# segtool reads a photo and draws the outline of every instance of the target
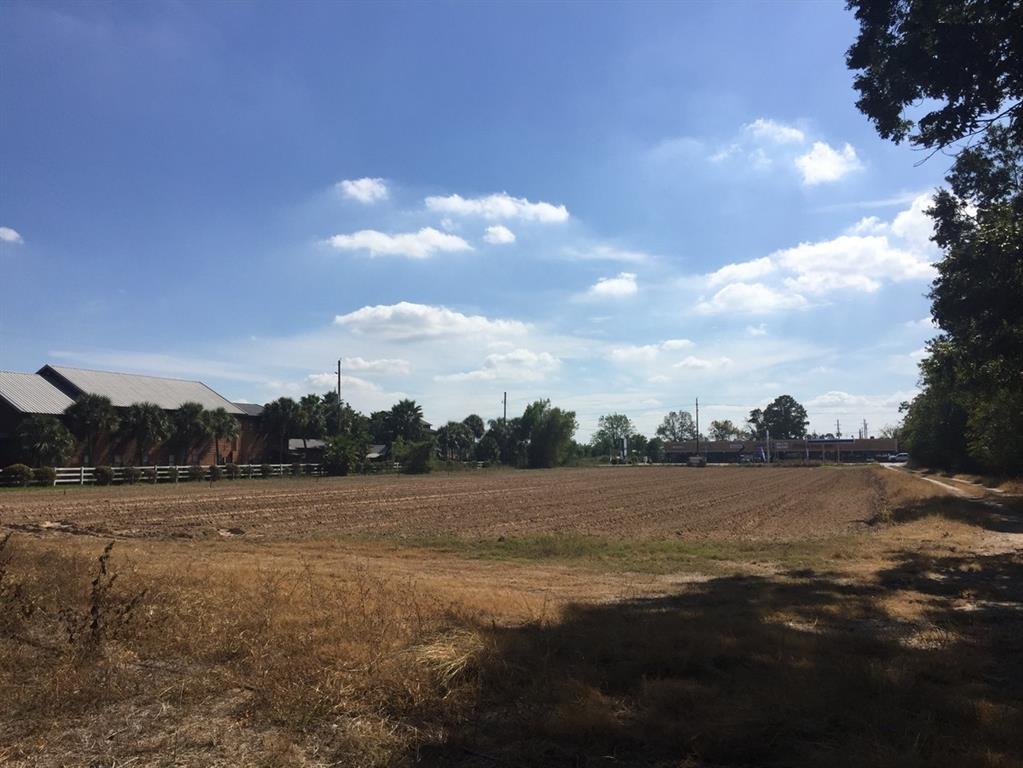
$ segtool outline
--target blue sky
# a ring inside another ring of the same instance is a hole
[[[926,296],[936,255],[923,209],[946,169],[939,157],[916,168],[919,153],[881,141],[858,111],[844,54],[857,29],[842,3],[505,4],[7,3],[0,7],[0,369],[34,370],[45,362],[203,379],[228,397],[256,402],[330,388],[334,360],[345,358],[345,397],[364,412],[388,406],[402,395],[419,400],[429,420],[498,415],[503,390],[513,413],[540,396],[577,411],[584,439],[603,412],[625,412],[649,435],[665,412],[701,401],[701,420],[734,419],[786,392],[806,404],[815,430],[852,432],[866,418],[872,431],[897,419],[897,404],[914,393],[922,344],[933,335]]]

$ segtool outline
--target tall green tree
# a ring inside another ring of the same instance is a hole
[[[807,426],[809,422],[805,408],[792,397],[788,395],[781,395],[769,404],[762,412],[760,426],[773,439],[797,439],[805,437],[807,433]],[[750,415],[749,423],[754,427],[754,416],[758,410],[753,410]]]
[[[282,397],[265,405],[261,417],[261,426],[268,439],[278,444],[278,463],[284,463],[286,442],[291,435],[296,434],[299,427],[299,405],[292,398]]]
[[[87,393],[78,397],[65,411],[70,430],[86,447],[87,455],[82,458],[84,463],[95,462],[98,458],[96,454],[98,440],[101,435],[115,433],[119,426],[119,417],[110,399],[105,396]]]
[[[189,401],[180,405],[178,409],[173,413],[172,424],[173,440],[181,450],[185,464],[191,464],[193,457],[193,453],[201,447],[210,437],[208,423],[206,419],[204,407],[199,402]]]
[[[535,401],[526,408],[523,415],[514,428],[525,448],[526,462],[530,468],[550,468],[563,463],[577,427],[576,413],[551,406],[549,399]]]
[[[412,442],[422,440],[426,433],[422,409],[414,400],[404,399],[393,405],[390,411],[387,422],[392,439],[400,438]]]
[[[471,432],[475,441],[479,441],[485,433],[486,427],[482,418],[476,414],[471,414],[461,421]]]
[[[624,439],[631,437],[636,432],[631,421],[625,414],[614,413],[599,416],[597,428],[591,439],[591,444],[603,453],[614,454],[621,451]]]
[[[731,420],[726,419],[722,420],[712,420],[709,429],[709,436],[712,441],[728,441],[740,439],[743,433]]]
[[[857,71],[858,107],[875,125],[880,136],[955,157],[945,183],[928,212],[935,221],[934,239],[943,252],[931,292],[932,314],[942,333],[928,345],[928,355],[921,363],[921,393],[906,406],[902,439],[914,460],[946,468],[978,468],[996,472],[1019,472],[1023,464],[1023,318],[1018,306],[1023,290],[1023,34],[1023,5],[1017,2],[942,0],[909,3],[892,0],[852,0],[860,26],[859,35],[846,56],[849,67]]]
[[[238,435],[240,428],[240,424],[237,418],[221,407],[205,412],[206,429],[208,434],[214,443],[215,453],[215,463],[220,465],[220,458],[219,443],[224,440],[234,440]]]
[[[338,407],[338,397],[336,391],[328,391],[321,396],[325,428],[325,434],[331,436],[336,435],[363,436],[368,433],[368,425],[369,419],[350,405],[347,401],[342,401],[340,409]]]
[[[125,412],[120,427],[120,431],[123,437],[135,441],[137,464],[141,465],[148,454],[155,445],[164,441],[170,436],[171,428],[170,421],[165,411],[156,404],[151,402],[137,402],[129,406]]]
[[[436,442],[438,449],[443,452],[445,459],[452,459],[465,460],[470,454],[475,442],[473,432],[463,422],[449,421],[437,431]]]
[[[48,415],[33,415],[27,417],[19,423],[16,432],[16,437],[22,454],[30,459],[28,463],[35,467],[48,466],[61,466],[74,451],[74,438],[70,432],[58,418]]]
[[[317,394],[307,394],[302,397],[299,402],[297,425],[298,433],[303,442],[303,459],[308,460],[308,440],[322,438],[326,431],[326,414],[322,398]]]
[[[657,435],[669,442],[678,442],[696,439],[697,432],[692,415],[686,411],[670,411],[663,419],[656,431]]]

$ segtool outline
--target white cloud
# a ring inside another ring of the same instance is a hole
[[[455,252],[472,250],[471,246],[461,237],[443,232],[427,226],[414,233],[405,233],[392,235],[374,230],[361,230],[351,234],[333,236],[327,241],[331,246],[340,250],[366,250],[373,256],[384,255],[393,255],[419,259],[428,258],[437,252]]]
[[[622,272],[614,277],[602,277],[589,289],[589,293],[594,296],[619,298],[636,294],[638,290],[635,273]]]
[[[8,227],[0,227],[0,241],[8,243],[18,244],[23,243],[23,237],[15,230]]]
[[[411,370],[411,365],[408,360],[394,358],[368,359],[357,357],[342,358],[342,372],[349,371],[354,371],[387,375],[408,375]]]
[[[573,260],[584,261],[614,261],[628,263],[647,263],[654,260],[653,256],[645,252],[618,248],[607,244],[601,244],[587,248],[564,247],[561,252],[567,257]]]
[[[516,239],[515,234],[509,229],[502,225],[495,225],[487,227],[484,237],[485,241],[492,244],[507,244],[514,243]]]
[[[854,235],[875,235],[884,234],[889,231],[889,224],[876,216],[870,216],[862,218],[855,224],[845,229],[845,234]]]
[[[746,326],[746,331],[748,335],[756,337],[763,336],[767,335],[768,332],[764,323],[760,323],[760,324],[756,326],[750,325]]]
[[[717,291],[711,299],[702,301],[696,307],[698,312],[705,314],[738,313],[765,314],[783,310],[804,308],[808,305],[807,299],[797,293],[779,291],[762,283],[735,282],[727,285]]]
[[[446,196],[429,196],[424,201],[429,210],[445,214],[467,216],[480,216],[488,220],[517,219],[547,223],[565,222],[569,217],[569,213],[564,205],[556,205],[545,202],[531,202],[524,198],[510,197],[506,192],[478,198],[464,198],[457,194]]]
[[[713,286],[731,282],[746,281],[762,277],[774,271],[776,267],[770,257],[762,257],[751,261],[729,264],[722,267],[707,276],[709,285]]]
[[[669,339],[661,343],[661,348],[668,351],[672,351],[692,347],[694,343],[690,340],[686,339]]]
[[[931,316],[928,316],[917,320],[905,322],[906,328],[933,330],[939,328]]]
[[[802,244],[775,252],[771,257],[779,266],[796,274],[795,278],[790,278],[785,282],[791,288],[817,294],[840,289],[852,289],[870,292],[877,290],[882,280],[897,281],[934,278],[934,269],[926,258],[909,250],[893,247],[886,236],[866,236],[842,235],[831,240]]]
[[[389,193],[384,180],[380,178],[372,178],[367,177],[353,180],[343,180],[336,185],[346,198],[353,199],[365,204],[370,204],[387,198]]]
[[[360,334],[370,335],[394,341],[411,341],[427,339],[454,338],[462,337],[492,339],[496,337],[516,337],[526,333],[529,326],[518,321],[506,320],[494,320],[478,315],[468,315],[440,306],[401,302],[393,305],[367,306],[335,318],[335,324],[349,329]]]
[[[936,244],[931,241],[934,230],[934,220],[924,212],[933,205],[933,197],[929,192],[915,197],[909,208],[897,214],[890,226],[891,232],[905,241],[907,245],[919,252],[936,256],[939,250]]]
[[[376,384],[354,376],[344,375],[342,381],[342,398],[347,400],[354,391],[361,394],[370,393],[380,393],[384,390]],[[336,372],[325,372],[308,375],[305,380],[309,386],[336,391]],[[301,390],[292,385],[286,385],[280,382],[274,382],[277,388],[286,388],[297,393],[305,390]]]
[[[561,360],[546,352],[535,353],[527,349],[516,349],[507,353],[496,353],[488,355],[479,369],[436,377],[440,381],[488,381],[497,380],[520,381],[538,381],[557,371],[561,364]]]
[[[912,399],[917,394],[917,390],[900,391],[888,394],[876,395],[859,395],[837,390],[832,390],[807,400],[803,405],[809,410],[823,411],[832,413],[859,412],[867,413],[880,410],[897,409],[901,402]],[[855,429],[857,425],[850,425],[850,429]]]
[[[744,126],[743,130],[756,140],[782,144],[791,143],[801,143],[805,141],[805,135],[803,131],[797,128],[765,118],[759,118]]]
[[[853,147],[847,143],[838,151],[825,142],[815,141],[808,152],[795,158],[795,165],[802,175],[803,184],[810,186],[822,183],[836,181],[852,172],[862,169],[862,165],[859,160]]]
[[[729,365],[733,362],[730,358],[724,356],[715,358],[701,358],[693,356],[687,356],[687,357],[671,366],[676,369],[706,370],[720,369]]]

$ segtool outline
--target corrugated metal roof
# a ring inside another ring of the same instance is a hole
[[[265,406],[254,403],[246,403],[237,402],[232,403],[243,412],[251,416],[260,416],[263,412]]]
[[[40,373],[49,368],[84,393],[107,396],[115,407],[126,407],[138,402],[152,402],[166,410],[175,410],[186,402],[197,402],[207,409],[224,408],[228,413],[237,414],[244,413],[238,407],[201,382],[141,375],[90,370],[61,366],[44,366]]]
[[[0,397],[22,413],[60,415],[74,401],[38,374],[0,371]]]

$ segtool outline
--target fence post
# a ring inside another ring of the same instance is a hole
[[[85,473],[85,469],[83,464],[81,467],[80,465],[80,485],[84,485]]]

